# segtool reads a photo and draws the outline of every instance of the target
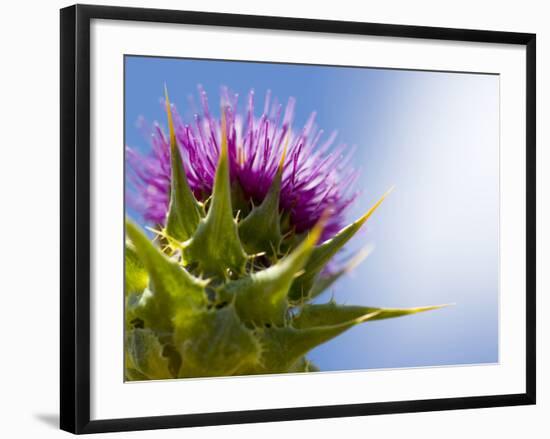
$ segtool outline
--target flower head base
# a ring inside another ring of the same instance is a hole
[[[358,174],[349,165],[354,151],[342,144],[333,149],[336,132],[324,140],[323,131],[314,126],[316,113],[312,113],[302,130],[292,130],[295,102],[291,97],[285,108],[277,102],[272,103],[269,90],[266,95],[262,113],[259,117],[255,116],[253,90],[248,94],[244,115],[238,112],[238,96],[222,88],[221,103],[225,118],[233,201],[234,207],[244,215],[250,211],[251,207],[262,202],[272,184],[285,149],[279,206],[282,214],[286,216],[286,232],[293,231],[298,235],[311,229],[325,211],[332,212],[323,231],[323,240],[333,236],[343,225],[346,209],[355,199],[357,192],[353,192],[353,184]],[[212,115],[205,90],[199,87],[202,114],[195,114],[193,122],[185,123],[173,106],[175,132],[189,185],[198,200],[204,201],[211,195],[221,144],[221,122]],[[168,209],[170,180],[170,154],[169,139],[156,123],[151,134],[152,153],[145,157],[128,147],[127,152],[131,181],[134,187],[132,203],[150,223],[164,225]]]

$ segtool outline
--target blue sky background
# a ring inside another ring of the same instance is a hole
[[[165,82],[181,114],[189,118],[188,97],[196,94],[197,84],[203,84],[214,111],[221,85],[226,85],[241,96],[240,105],[251,87],[255,90],[257,109],[263,108],[263,97],[267,89],[283,103],[292,95],[297,99],[295,127],[301,127],[312,111],[317,111],[317,123],[327,134],[338,129],[338,140],[357,147],[354,163],[363,170],[356,184],[363,192],[349,213],[350,221],[365,211],[390,187],[395,185],[395,190],[370,220],[364,233],[354,239],[348,247],[352,251],[371,243],[376,249],[353,273],[337,283],[332,292],[339,303],[402,307],[449,303],[455,306],[427,313],[363,324],[311,352],[310,358],[323,370],[367,369],[489,363],[498,362],[498,335],[499,77],[491,75],[376,69],[132,57],[126,57],[125,86],[125,132],[127,145],[146,152],[150,146],[135,125],[139,115],[165,126],[165,115],[160,102]],[[322,297],[329,301],[330,293]]]

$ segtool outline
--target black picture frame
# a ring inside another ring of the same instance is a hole
[[[275,421],[445,410],[535,404],[536,398],[536,285],[536,203],[535,171],[536,159],[536,34],[352,22],[167,10],[101,6],[77,5],[60,10],[60,59],[61,203],[61,243],[60,299],[61,314],[60,427],[75,434]],[[526,376],[526,392],[517,394],[374,403],[176,415],[118,419],[90,420],[90,151],[90,23],[91,19],[124,20],[311,32],[495,43],[522,45],[526,47],[526,158],[527,162],[526,235]]]

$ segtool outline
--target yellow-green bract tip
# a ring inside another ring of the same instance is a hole
[[[382,203],[389,194],[394,190],[395,186],[392,186],[389,190],[384,193],[380,199],[356,222],[361,225],[367,221],[368,219],[374,212]]]
[[[170,141],[171,147],[175,147],[176,146],[176,142],[175,133],[170,103],[166,84],[164,84],[165,98],[165,106],[167,114],[169,129]]]
[[[322,214],[320,218],[314,226],[310,231],[306,239],[312,246],[316,244],[320,238],[323,231],[328,220],[330,213],[330,209],[326,209]]]
[[[282,175],[284,163],[285,162],[287,150],[290,139],[291,134],[291,130],[289,130],[286,137],[282,153],[281,158],[279,163],[278,172]]]
[[[221,112],[221,144],[220,157],[219,162],[222,163],[222,159],[225,159],[228,153],[228,146],[226,129],[226,119],[224,107],[222,105]]]

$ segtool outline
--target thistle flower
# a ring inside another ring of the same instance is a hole
[[[354,150],[342,144],[331,150],[336,137],[336,131],[326,138],[323,131],[315,126],[316,112],[312,113],[301,130],[293,130],[295,99],[290,97],[285,108],[276,101],[272,105],[270,91],[266,94],[262,113],[259,117],[255,117],[254,90],[248,94],[244,115],[238,112],[238,94],[231,95],[227,88],[222,88],[221,102],[225,112],[231,184],[234,206],[246,215],[253,205],[258,205],[263,201],[274,178],[285,147],[287,148],[282,177],[280,196],[280,212],[287,215],[287,229],[299,234],[310,230],[325,211],[332,211],[322,234],[323,241],[332,236],[343,226],[346,209],[358,195],[353,190],[353,183],[359,174],[349,166]],[[196,114],[192,123],[184,123],[173,104],[172,109],[176,136],[190,188],[199,201],[205,201],[211,194],[220,151],[221,123],[211,113],[206,92],[199,86],[202,114]],[[157,123],[150,136],[153,151],[147,156],[141,155],[131,148],[127,148],[130,176],[133,186],[130,201],[142,214],[145,220],[154,224],[164,225],[169,202],[170,168],[169,140]]]
[[[175,116],[166,92],[166,107],[169,131],[167,139],[159,129],[153,159],[138,164],[138,155],[131,155],[138,183],[146,184],[147,213],[157,225],[158,240],[152,241],[130,220],[126,226],[127,237],[125,271],[126,286],[125,375],[128,380],[136,380],[314,371],[319,369],[305,357],[310,350],[360,323],[406,315],[434,309],[439,306],[403,309],[339,305],[333,301],[324,304],[312,303],[315,298],[350,267],[328,274],[324,267],[367,221],[384,199],[385,195],[359,219],[335,232],[330,231],[330,240],[321,238],[330,226],[337,227],[340,211],[327,209],[329,199],[342,209],[350,202],[342,192],[325,186],[338,187],[332,155],[313,151],[317,141],[308,141],[313,119],[296,138],[290,134],[290,116],[293,104],[284,116],[281,128],[264,114],[257,122],[248,122],[250,129],[237,133],[243,127],[235,113],[236,103],[224,96],[220,123],[212,118],[203,98],[204,121],[197,121],[198,137]],[[249,120],[254,119],[250,103]]]

